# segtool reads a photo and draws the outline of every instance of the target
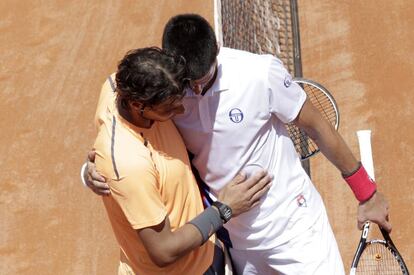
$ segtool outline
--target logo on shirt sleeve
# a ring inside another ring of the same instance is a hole
[[[244,116],[243,112],[239,109],[238,108],[234,108],[230,110],[229,115],[230,120],[235,123],[239,123],[243,120]]]
[[[291,75],[287,74],[285,77],[284,81],[284,85],[287,89],[292,83],[292,79]]]

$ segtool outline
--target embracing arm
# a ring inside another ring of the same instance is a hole
[[[163,267],[174,262],[184,255],[202,244],[202,236],[196,227],[190,224],[186,224],[172,233],[169,220],[167,217],[162,223],[158,225],[137,230],[137,232],[153,262],[159,267]]]
[[[349,179],[352,175],[361,174],[362,170],[359,163],[339,133],[333,128],[329,122],[325,120],[319,112],[311,103],[307,98],[304,104],[294,123],[303,130],[313,139],[327,159],[338,168],[345,179],[350,183]],[[373,190],[372,195],[360,202],[358,209],[358,226],[361,230],[363,225],[368,220],[376,223],[389,232],[392,228],[388,220],[388,204],[383,195],[379,192]],[[364,185],[360,185],[355,188],[350,184],[355,194],[366,192],[371,188],[367,188],[368,180],[367,174]]]
[[[203,211],[203,212],[183,226],[174,231],[171,230],[169,218],[168,217],[161,223],[157,225],[137,230],[137,233],[142,241],[152,261],[159,267],[163,267],[174,262],[187,253],[201,245],[222,226],[224,222],[221,217],[219,211],[215,206],[211,206]],[[271,177],[264,171],[260,171],[251,177],[245,180],[245,176],[239,174],[219,192],[218,200],[230,207],[233,217],[249,210],[254,207],[260,202],[260,198],[270,189]]]
[[[81,181],[84,185],[90,189],[98,195],[106,196],[110,194],[110,190],[109,186],[106,182],[106,179],[96,171],[95,159],[96,153],[94,150],[88,151],[87,160],[82,166],[80,173]]]

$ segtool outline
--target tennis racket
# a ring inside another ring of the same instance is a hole
[[[327,89],[321,85],[313,81],[301,78],[294,78],[293,81],[301,86],[306,93],[312,104],[319,110],[323,117],[329,121],[336,130],[338,129],[339,125],[339,113],[337,105],[333,97]],[[314,141],[307,136],[305,132],[292,123],[286,125],[288,133],[294,144],[296,150],[299,154],[302,160],[307,159],[314,155],[320,151],[318,147]]]
[[[370,274],[405,275],[410,275],[402,257],[392,241],[388,233],[384,229],[380,228],[380,230],[384,239],[378,239],[368,240],[370,225],[369,221],[364,225],[360,241],[351,266],[350,275],[361,274],[361,275]],[[360,150],[361,161],[371,178],[374,179],[374,172],[372,156],[371,141],[371,130],[363,130],[357,132]]]

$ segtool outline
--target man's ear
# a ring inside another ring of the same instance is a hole
[[[141,111],[144,107],[144,105],[140,102],[134,101],[130,101],[129,100],[128,105],[130,109],[135,111],[136,112],[140,113]]]

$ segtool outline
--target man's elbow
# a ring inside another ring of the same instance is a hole
[[[178,258],[169,254],[168,252],[164,251],[163,252],[155,253],[150,253],[150,257],[154,264],[159,267],[162,268],[167,266],[175,262]]]

